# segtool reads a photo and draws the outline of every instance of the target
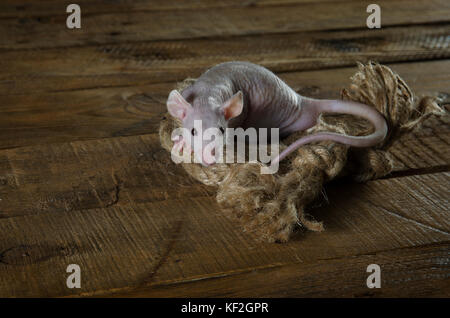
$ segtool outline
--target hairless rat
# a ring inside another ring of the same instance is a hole
[[[183,90],[181,94],[176,90],[170,92],[167,102],[168,111],[172,116],[181,120],[186,131],[195,136],[194,120],[201,120],[203,129],[215,127],[225,134],[225,128],[278,128],[281,138],[295,132],[305,130],[316,125],[320,113],[340,113],[358,116],[366,119],[372,123],[375,129],[372,134],[365,136],[350,136],[329,132],[322,132],[302,137],[291,144],[273,160],[272,164],[277,163],[302,145],[313,142],[329,140],[355,147],[369,147],[378,144],[387,136],[387,125],[384,117],[373,108],[363,104],[350,101],[334,100],[322,100],[309,98],[299,95],[276,75],[264,67],[247,62],[227,62],[216,65],[205,72],[190,86]],[[215,163],[214,147],[202,149],[200,162],[206,165]],[[184,146],[191,147],[186,142],[188,136],[183,136],[175,143],[180,151]]]

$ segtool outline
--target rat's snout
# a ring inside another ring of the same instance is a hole
[[[224,136],[220,134],[219,129],[212,130],[212,132],[207,129],[202,135],[196,135],[197,139],[196,140],[194,136],[195,162],[200,163],[205,166],[208,166],[220,162],[222,154],[223,144],[223,140]]]
[[[213,147],[209,147],[211,146],[209,145],[203,149],[202,158],[202,162],[203,164],[208,166],[213,164],[216,163],[215,152],[215,148],[213,144]]]
[[[215,163],[216,163],[216,159],[215,154],[216,154],[215,149],[215,145],[213,144],[208,144],[207,146],[203,147],[203,149],[202,150],[198,149],[195,151],[195,155],[197,159],[202,165],[207,166],[211,165]]]

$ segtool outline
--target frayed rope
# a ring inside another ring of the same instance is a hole
[[[361,182],[382,177],[390,173],[393,168],[393,162],[387,150],[400,136],[418,127],[429,117],[434,115],[441,116],[445,113],[434,97],[425,97],[418,99],[403,80],[388,67],[371,62],[365,65],[358,63],[358,72],[351,78],[352,82],[349,88],[341,91],[341,98],[366,104],[375,108],[386,118],[389,129],[388,135],[384,142],[375,148],[351,149],[344,145],[326,141],[302,146],[281,162],[279,172],[275,174],[260,174],[261,163],[225,164],[217,164],[207,167],[197,164],[182,164],[184,169],[194,178],[205,184],[217,187],[217,201],[226,215],[240,222],[244,231],[255,233],[260,239],[271,242],[287,242],[296,225],[300,225],[312,231],[323,231],[323,224],[308,217],[305,211],[306,207],[319,196],[325,183],[339,176],[348,175]],[[341,115],[327,115],[320,118],[318,123],[308,134],[320,131],[331,131],[351,135],[366,135],[372,131],[369,124],[351,116]],[[160,140],[163,147],[170,152],[173,145],[170,137],[173,130],[182,124],[167,114],[160,125]],[[286,138],[279,147],[284,148],[306,132],[297,132]],[[188,79],[178,84],[178,89],[182,90],[193,83],[196,79]]]

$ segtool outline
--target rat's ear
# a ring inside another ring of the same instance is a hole
[[[242,113],[243,107],[243,92],[239,91],[223,104],[222,109],[226,120],[228,120],[234,118],[238,116]]]
[[[167,102],[167,108],[169,112],[172,116],[181,120],[183,120],[187,113],[192,107],[183,97],[177,90],[172,90],[169,95]]]

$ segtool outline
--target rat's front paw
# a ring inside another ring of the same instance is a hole
[[[181,155],[184,147],[185,146],[185,142],[183,137],[181,136],[174,136],[176,137],[172,139],[174,142],[173,149],[176,154]]]

